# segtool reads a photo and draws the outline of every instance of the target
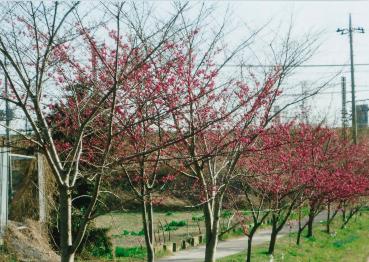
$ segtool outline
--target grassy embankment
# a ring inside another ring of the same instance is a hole
[[[292,233],[288,236],[278,239],[274,256],[274,261],[297,262],[335,262],[339,261],[344,262],[365,262],[369,255],[369,213],[363,214],[352,219],[345,229],[340,229],[341,220],[338,216],[332,225],[332,234],[328,235],[325,231],[325,227],[324,223],[315,225],[314,237],[310,238],[303,238],[300,246],[296,246],[296,233]],[[253,247],[252,261],[259,262],[270,261],[270,256],[266,254],[268,243]],[[237,254],[219,260],[219,262],[232,262],[245,261],[245,252]]]

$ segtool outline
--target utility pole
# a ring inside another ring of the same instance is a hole
[[[352,25],[351,12],[349,15],[349,27],[347,28],[338,28],[336,32],[341,33],[341,35],[345,34],[349,34],[350,52],[351,74],[351,79],[352,111],[352,133],[353,143],[357,145],[357,124],[356,117],[357,119],[356,113],[355,92],[355,87],[354,68],[354,64],[353,43],[353,38],[352,34],[355,32],[362,33],[364,33],[364,29],[361,27],[354,28]]]
[[[6,97],[5,104],[5,108],[6,128],[6,140],[7,146],[10,146],[10,133],[9,129],[10,121],[10,110],[8,98],[8,81],[6,75],[5,76],[5,99]],[[5,61],[5,66],[6,64],[6,59]]]
[[[9,185],[8,190],[8,194],[9,194],[8,198],[11,199],[12,197],[13,192],[12,187],[13,182],[12,181],[12,175],[10,153],[10,148],[11,143],[10,136],[10,123],[12,116],[11,110],[9,104],[8,97],[9,99],[8,81],[6,73],[5,76],[5,99],[6,97],[5,104],[5,111],[6,125],[5,123],[6,129],[6,145],[8,152],[8,179]],[[7,65],[6,56],[4,59],[5,68]]]
[[[346,79],[343,75],[341,79],[342,95],[342,136],[345,141],[346,139],[347,119],[346,98]]]

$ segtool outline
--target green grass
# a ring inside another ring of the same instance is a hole
[[[138,212],[122,212],[118,213],[112,213],[100,216],[101,217],[96,218],[95,223],[97,227],[109,227],[109,234],[112,238],[113,246],[116,247],[120,246],[125,248],[145,245],[142,227],[142,215]],[[199,233],[198,227],[196,222],[191,220],[193,216],[199,216],[203,213],[200,211],[185,212],[183,211],[170,211],[165,212],[157,212],[154,214],[155,224],[155,232],[158,242],[158,243],[163,242],[163,236],[161,231],[159,235],[157,232],[159,226],[159,219],[165,230],[165,238],[169,243],[169,232],[171,238],[170,242],[179,241],[193,235],[198,235]],[[205,230],[204,223],[202,220],[200,223],[202,234]]]
[[[82,259],[76,258],[76,261],[81,262],[93,262],[102,261],[106,262],[110,261],[123,262],[142,262],[147,261],[146,255],[146,251],[145,249],[141,249],[141,247],[136,247],[126,248],[116,247],[115,251],[115,255],[119,255],[112,259],[103,257],[91,259]],[[157,259],[166,256],[170,255],[171,253],[167,251],[161,250],[155,253],[156,260]],[[2,261],[1,259],[1,255],[0,257],[0,261]],[[5,260],[4,261],[8,261],[9,260]]]
[[[352,219],[346,228],[342,230],[338,229],[341,221],[338,216],[335,221],[332,228],[332,232],[336,230],[336,234],[329,235],[323,231],[325,230],[324,224],[316,224],[314,228],[314,237],[310,238],[302,238],[300,246],[295,246],[296,234],[294,233],[277,240],[276,248],[274,257],[274,261],[299,262],[334,262],[338,261],[345,262],[365,262],[369,255],[369,214],[362,215]],[[270,260],[270,256],[266,254],[268,243],[253,247],[252,262],[264,262]],[[220,262],[232,262],[245,261],[245,252],[217,260]]]

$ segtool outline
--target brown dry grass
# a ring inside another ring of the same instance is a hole
[[[42,230],[42,226],[38,222],[30,220],[26,220],[24,224],[19,223],[10,221],[9,222],[6,233],[4,239],[4,244],[8,253],[13,256],[19,261],[30,261],[51,262],[60,260],[60,258],[50,247],[46,233]]]
[[[112,213],[98,217],[95,221],[97,227],[110,228],[109,235],[112,236],[113,245],[116,246],[128,247],[137,246],[144,246],[145,244],[143,236],[126,236],[122,235],[124,230],[137,232],[142,230],[142,218],[140,213],[136,212],[123,212],[121,213]],[[170,241],[168,232],[165,233],[166,242],[173,242],[179,241],[195,235],[199,235],[199,230],[197,224],[191,220],[193,216],[202,216],[202,211],[187,212],[183,211],[176,211],[169,215],[165,212],[155,212],[155,229],[157,243],[163,243],[163,234],[161,230],[159,235],[157,231],[160,224],[164,225],[174,220],[176,221],[185,220],[189,226],[179,227],[177,231],[172,231]],[[200,225],[202,233],[204,233],[204,225],[202,221]]]

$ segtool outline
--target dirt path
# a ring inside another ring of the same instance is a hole
[[[218,242],[216,257],[217,259],[228,256],[245,251],[247,244],[247,237],[240,238],[223,241]],[[196,248],[184,250],[175,253],[171,256],[158,259],[159,262],[169,262],[174,261],[178,262],[199,261],[204,261],[205,247],[204,245]],[[256,245],[268,242],[270,238],[271,229],[264,229],[266,230],[261,230],[256,233],[253,238],[253,245]],[[297,227],[295,226],[291,228],[287,224],[281,231],[278,236],[278,238],[282,237],[289,234],[289,232],[293,232],[297,231]],[[322,212],[315,219],[315,223],[326,219],[326,213]]]

